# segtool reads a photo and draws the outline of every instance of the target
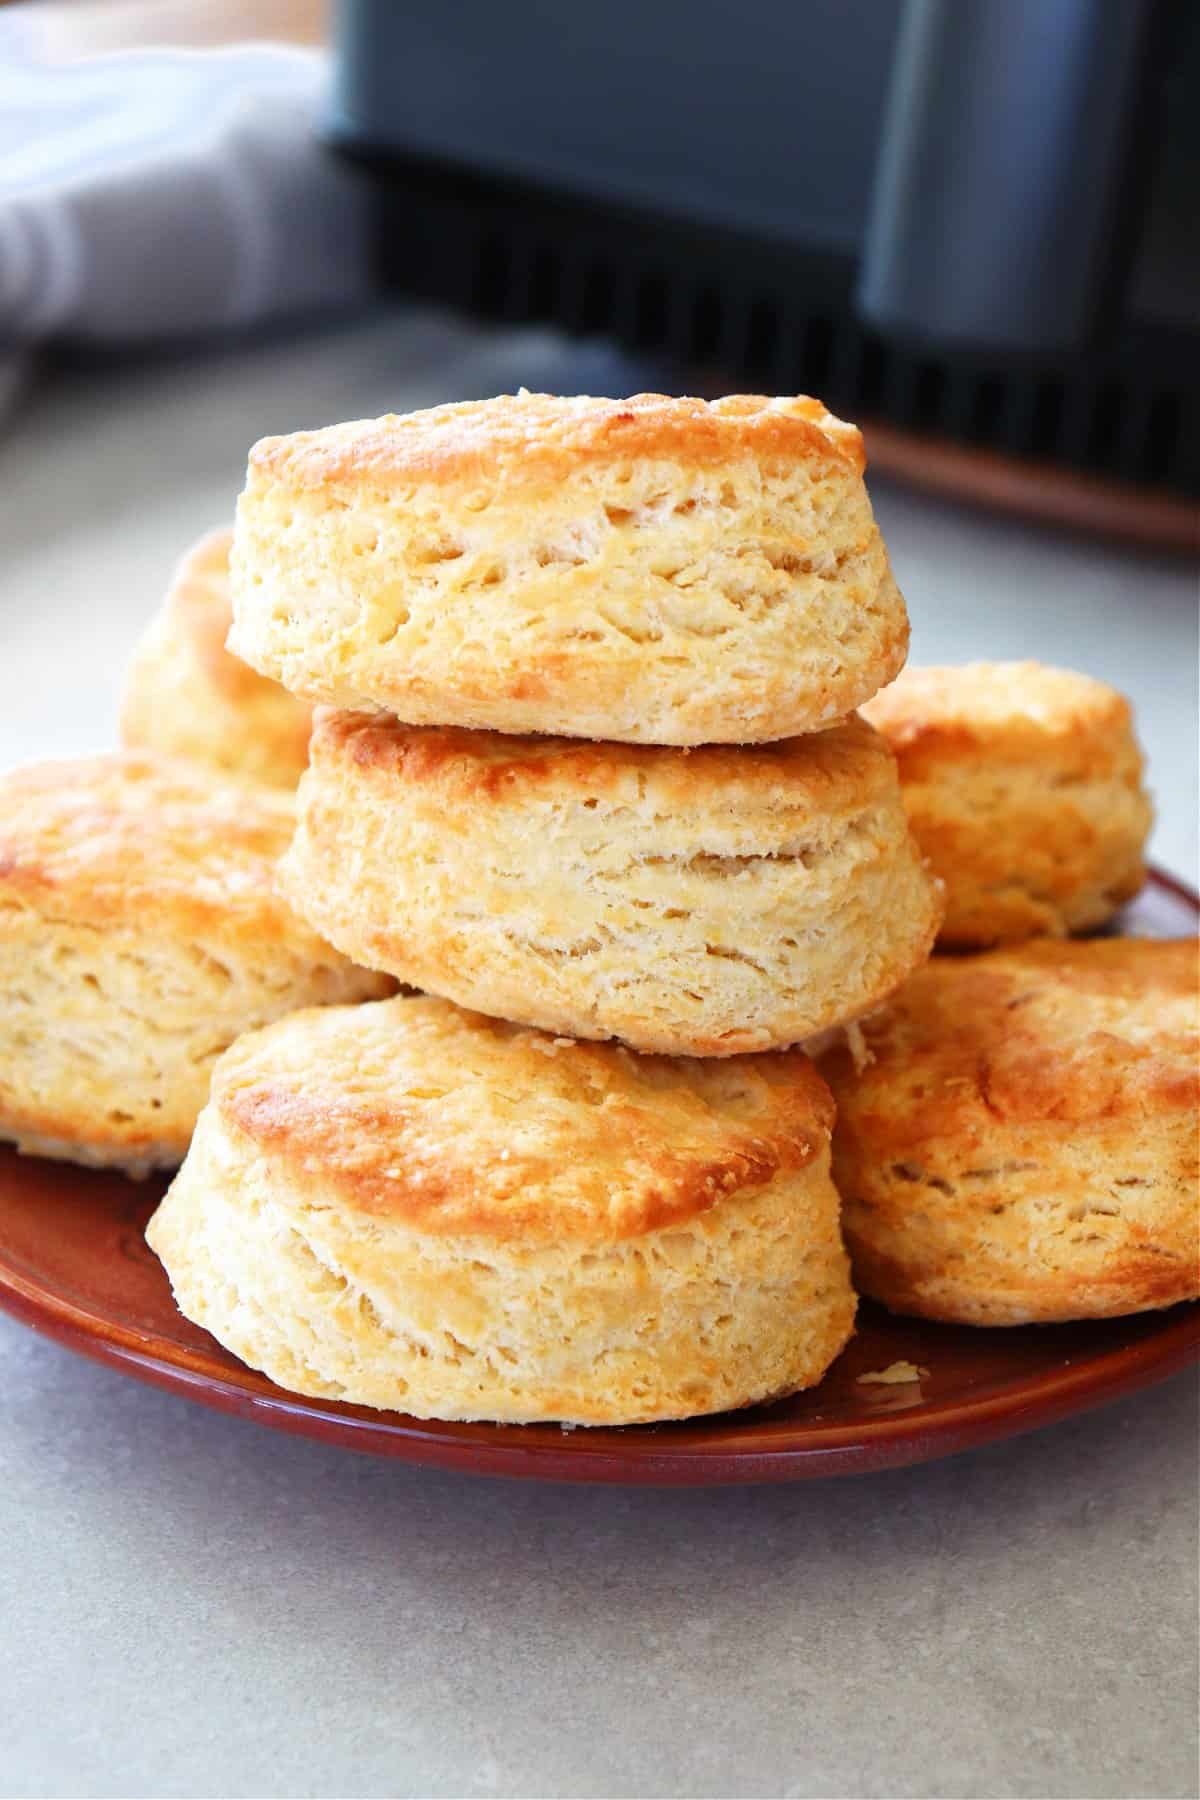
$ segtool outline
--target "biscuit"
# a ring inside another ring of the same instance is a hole
[[[713,402],[645,395],[622,401],[521,394],[264,440],[252,450],[235,529],[233,649],[250,664],[306,698],[356,710],[382,709],[408,722],[674,745],[771,740],[818,729],[845,715],[897,674],[907,653],[908,621],[864,487],[862,437],[813,400],[735,396]]]
[[[833,1162],[858,1286],[896,1311],[971,1324],[998,1325],[1111,1316],[1172,1305],[1200,1294],[1200,1215],[1197,1191],[1197,942],[1100,939],[1073,944],[1044,939],[974,957],[933,959],[863,1030],[871,1062],[859,1072],[845,1049],[821,1059],[839,1108]]]
[[[213,1062],[237,1035],[299,1006],[377,996],[395,984],[353,966],[317,936],[276,891],[275,864],[293,829],[293,800],[276,790],[218,777],[194,763],[130,751],[27,768],[0,780],[0,1135],[26,1152],[143,1172],[180,1161],[207,1091]]]
[[[224,648],[232,620],[229,574],[230,530],[217,530],[198,541],[179,562],[162,608],[135,650],[127,675],[119,723],[124,744],[190,757],[227,772],[293,788],[306,764],[312,707],[253,670]]]
[[[397,998],[363,1008],[302,1012],[242,1040],[221,1060],[187,1160],[147,1230],[183,1312],[241,1358],[290,1390],[428,1417],[614,1425],[703,1414],[774,1398],[816,1382],[850,1336],[855,1307],[829,1170],[830,1095],[806,1057],[794,1052],[721,1063],[639,1057],[616,1046],[579,1044],[464,1012],[437,998]]]
[[[946,916],[939,941],[946,946],[975,947],[1085,931],[1103,923],[1144,885],[1143,850],[1153,820],[1128,702],[1114,690],[1084,675],[1027,662],[908,669],[863,709],[897,754],[905,803],[915,836],[946,889]]]
[[[680,750],[404,726],[378,716],[317,712],[308,771],[299,787],[297,835],[281,869],[287,893],[315,928],[356,960],[481,1011],[575,1036],[618,1039],[647,1052],[717,1056],[778,1047],[854,1017],[884,998],[928,955],[940,915],[939,899],[908,834],[890,751],[858,718],[820,734],[766,746]]]

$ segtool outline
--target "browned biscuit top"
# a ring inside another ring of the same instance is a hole
[[[909,666],[862,707],[865,715],[893,746],[905,779],[914,779],[936,764],[960,759],[972,761],[984,750],[992,760],[1035,758],[1050,780],[1064,773],[1064,762],[1093,777],[1104,774],[1115,755],[1124,759],[1131,734],[1131,709],[1126,698],[1106,684],[1077,672],[1028,661],[1007,663],[978,662],[960,666]]]
[[[279,895],[275,867],[291,836],[295,812],[290,796],[267,787],[234,781],[189,761],[147,751],[129,750],[94,757],[44,763],[20,769],[0,779],[0,905],[35,905],[64,921],[102,926],[119,919],[128,924],[168,922],[183,935],[201,931],[270,942],[284,933],[292,944],[320,943]]]
[[[1046,939],[972,958],[939,957],[917,973],[863,1029],[873,1063],[851,1078],[846,1051],[838,1051],[826,1066],[854,1109],[857,1130],[886,1139],[890,1154],[935,1138],[960,1137],[966,1146],[974,1133],[1017,1122],[1135,1119],[1196,1107],[1198,1091],[1198,953],[1196,940],[1105,939],[1064,942]]]
[[[856,715],[825,731],[759,745],[684,748],[635,745],[538,736],[517,736],[458,728],[407,726],[383,714],[358,714],[318,708],[311,749],[312,760],[338,760],[463,800],[473,799],[515,804],[550,793],[658,802],[663,806],[709,805],[717,817],[723,808],[745,804],[779,808],[806,803],[816,810],[843,802],[859,808],[895,786],[894,759],[884,739]]]
[[[367,482],[377,488],[429,483],[488,484],[502,478],[506,486],[561,477],[585,466],[660,458],[705,468],[748,456],[772,460],[836,463],[860,473],[865,465],[861,434],[809,397],[728,396],[714,401],[645,393],[621,400],[522,393],[343,424],[261,440],[250,453],[250,482],[263,478],[306,488]]]
[[[801,1169],[823,1150],[833,1126],[833,1101],[810,1061],[798,1051],[746,1057],[734,1064],[640,1056],[623,1048],[561,1039],[461,1010],[444,1000],[421,997],[298,1014],[243,1039],[223,1058],[213,1082],[213,1102],[225,1122],[299,1179],[357,1211],[407,1223],[427,1232],[543,1242],[616,1242],[695,1217],[731,1195],[764,1187],[780,1174]]]

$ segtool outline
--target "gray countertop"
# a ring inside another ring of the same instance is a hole
[[[0,1318],[0,1793],[11,1796],[593,1796],[1194,1796],[1197,1792],[1197,1402],[1188,1378],[1059,1427],[933,1466],[792,1488],[682,1492],[548,1487],[451,1477],[353,1457],[206,1412],[88,1363]],[[249,441],[264,432],[517,386],[628,391],[648,373],[537,333],[490,339],[419,312],[255,350],[49,378],[0,429],[0,765],[108,742],[120,669],[180,547],[229,512]],[[1014,525],[875,484],[876,504],[913,617],[915,660],[1034,655],[1112,679],[1135,698],[1158,799],[1157,859],[1188,875],[1197,858],[1195,574],[1175,564]]]

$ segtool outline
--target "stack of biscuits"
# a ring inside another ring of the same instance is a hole
[[[436,1416],[622,1422],[684,1416],[767,1399],[816,1382],[850,1335],[855,1307],[830,1170],[831,1100],[799,1043],[876,1008],[931,952],[940,896],[909,833],[891,751],[854,711],[901,670],[908,624],[864,487],[861,436],[811,400],[597,400],[523,395],[265,441],[253,450],[232,553],[236,654],[319,708],[282,881],[291,905],[352,961],[422,991],[375,1005],[301,1013],[238,1044],[220,1065],[187,1162],[149,1230],[185,1312],[286,1386]]]
[[[186,556],[129,672],[121,754],[20,772],[0,784],[0,1130],[25,1150],[142,1172],[186,1159],[148,1230],[185,1313],[288,1389],[427,1416],[619,1424],[683,1417],[770,1399],[816,1383],[852,1333],[856,1288],[900,1312],[988,1326],[1125,1313],[1198,1295],[1196,943],[1092,937],[1141,886],[1151,813],[1128,703],[1099,681],[1030,663],[904,670],[908,622],[866,494],[860,434],[810,399],[562,399],[527,394],[266,440],[253,450],[235,533],[214,533]]]

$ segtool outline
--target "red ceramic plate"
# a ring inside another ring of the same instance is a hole
[[[864,1303],[855,1337],[818,1388],[775,1405],[680,1424],[612,1429],[444,1424],[292,1395],[245,1367],[176,1311],[163,1269],[145,1246],[142,1231],[162,1186],[22,1157],[0,1149],[0,1307],[76,1350],[216,1408],[348,1448],[473,1473],[559,1480],[659,1484],[711,1484],[804,1478],[867,1471],[934,1458],[1041,1426],[1160,1380],[1200,1357],[1200,1304],[1113,1321],[1002,1330],[959,1328],[902,1319]],[[1127,934],[1175,936],[1195,933],[1200,897],[1158,874],[1120,923]],[[861,1379],[903,1361],[920,1369],[920,1378],[892,1385]]]

